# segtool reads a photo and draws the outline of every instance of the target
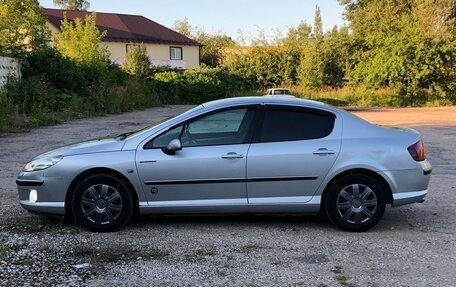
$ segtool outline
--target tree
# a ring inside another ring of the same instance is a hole
[[[317,4],[315,12],[314,23],[312,37],[310,41],[303,46],[300,63],[298,70],[298,76],[301,84],[306,87],[311,88],[322,88],[324,85],[324,74],[325,64],[323,54],[321,50],[321,45],[324,39],[323,34],[322,21],[320,13],[320,9]]]
[[[366,87],[375,88],[382,86],[399,88],[402,93],[407,96],[415,96],[420,89],[433,89],[441,86],[450,93],[455,93],[450,84],[455,82],[454,63],[456,56],[455,46],[450,33],[446,33],[444,27],[455,29],[448,22],[453,23],[454,19],[444,4],[439,10],[447,12],[443,18],[438,15],[430,18],[422,16],[430,11],[418,13],[421,6],[416,4],[420,1],[410,0],[379,0],[375,1],[359,0],[344,0],[346,18],[350,21],[350,28],[353,33],[354,41],[359,48],[355,65],[351,74],[351,81],[355,84],[360,83]]]
[[[211,34],[207,33],[202,27],[192,27],[186,17],[182,20],[175,21],[173,28],[174,30],[187,37],[191,38],[195,40],[202,45],[200,52],[200,62],[210,67],[214,67],[218,66],[222,61],[223,53],[223,48],[233,46],[237,43],[233,39],[226,35],[221,31]]]
[[[351,36],[347,27],[338,28],[336,25],[331,31],[325,34],[324,41],[321,46],[321,53],[323,54],[324,64],[324,75],[323,80],[324,86],[329,86],[335,88],[343,86],[346,81],[346,75],[349,74],[352,67],[354,47]]]
[[[85,19],[77,18],[72,22],[65,17],[61,24],[61,33],[56,33],[53,38],[53,45],[61,54],[83,65],[94,67],[106,67],[109,62],[109,53],[107,47],[102,42],[102,38],[106,35],[106,31],[102,32],[99,31],[96,25],[96,13],[85,16]]]
[[[324,85],[324,61],[322,55],[314,41],[304,47],[301,56],[300,65],[298,69],[298,75],[301,85],[308,88],[322,88]]]
[[[46,18],[41,9],[37,0],[0,0],[0,52],[3,53],[21,56],[33,50],[39,49],[45,46],[46,42],[49,38],[50,33],[46,25]]]
[[[230,47],[236,45],[235,41],[230,37],[220,32],[211,35],[207,33],[202,29],[198,29],[194,39],[202,45],[200,52],[200,59],[201,63],[206,65],[210,67],[215,67],[219,66],[222,61],[223,55],[223,49],[226,47]]]
[[[304,47],[309,44],[312,29],[310,25],[306,24],[305,22],[301,22],[297,27],[290,27],[287,32],[287,35],[282,39],[281,44],[284,48],[285,57],[285,61],[282,63],[286,66],[284,68],[283,75],[282,84],[289,85],[296,84],[298,77],[298,69],[300,65],[301,58],[301,54]]]
[[[291,27],[289,28],[286,36],[282,40],[282,45],[287,47],[294,48],[298,48],[302,47],[306,44],[308,43],[312,31],[312,27],[306,23],[305,22],[301,22],[295,29],[295,27]]]
[[[440,40],[446,40],[455,43],[456,33],[456,2],[453,0],[431,0],[425,1],[415,0],[415,8],[413,12],[418,22],[421,32],[425,35],[432,38]]]
[[[142,78],[147,78],[150,74],[151,66],[151,62],[147,54],[146,46],[142,43],[137,45],[130,45],[131,49],[130,48],[123,63],[123,70],[132,75],[135,75]]]
[[[193,33],[193,28],[190,24],[187,17],[182,20],[176,20],[174,23],[173,30],[187,37],[192,37]]]
[[[89,9],[90,5],[88,1],[84,0],[53,0],[54,5],[62,8],[68,10],[72,10],[85,11]]]
[[[315,12],[314,20],[313,33],[313,37],[316,43],[320,44],[323,40],[324,31],[323,33],[323,31],[322,20],[320,12],[320,9],[318,5],[316,5]]]

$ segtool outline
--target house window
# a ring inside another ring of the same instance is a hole
[[[129,43],[131,44],[126,44],[126,52],[127,54],[130,50],[131,52],[131,49],[139,45],[137,44],[133,44]]]
[[[170,47],[170,59],[173,60],[182,60],[183,58],[182,47]]]

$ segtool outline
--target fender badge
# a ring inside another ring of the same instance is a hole
[[[152,187],[151,189],[151,193],[153,194],[157,194],[158,193],[158,189],[156,187]]]

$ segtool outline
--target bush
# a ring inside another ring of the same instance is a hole
[[[348,106],[371,107],[382,107],[393,106],[397,107],[416,106],[444,106],[453,104],[443,91],[428,89],[421,89],[415,90],[413,96],[406,96],[412,91],[402,91],[398,89],[389,88],[369,89],[361,87],[346,87],[334,89],[324,89],[316,90],[297,86],[289,88],[293,95],[302,98],[320,101],[336,106]]]
[[[22,73],[23,79],[26,79],[37,76],[45,78],[52,83],[55,88],[62,91],[66,90],[71,91],[78,90],[80,94],[87,94],[87,91],[83,90],[87,81],[86,76],[83,69],[77,65],[74,61],[64,57],[54,49],[50,48],[32,52],[25,60],[22,69]]]
[[[0,133],[3,131],[10,130],[14,127],[18,126],[17,121],[17,111],[16,109],[9,99],[7,94],[5,90],[1,90],[3,91],[0,91]]]
[[[131,44],[130,47],[133,47],[129,50],[123,63],[123,70],[129,74],[138,76],[144,78],[149,76],[151,72],[151,62],[147,54],[146,46],[142,43],[139,45],[135,45]]]
[[[19,130],[25,128],[57,123],[77,117],[99,114],[121,112],[134,109],[159,105],[158,95],[154,80],[145,80],[135,76],[131,76],[122,71],[119,66],[112,64],[107,65],[104,69],[77,63],[64,57],[58,52],[51,48],[47,48],[30,54],[23,62],[23,73],[21,81],[11,81],[0,90],[0,132]]]
[[[160,94],[160,98],[163,103],[198,104],[204,102],[227,97],[234,96],[253,90],[255,86],[253,81],[232,73],[223,68],[213,68],[203,67],[198,69],[181,71],[170,71],[158,73],[154,75]]]
[[[59,105],[63,103],[63,98],[60,98],[55,92],[48,80],[39,76],[35,76],[19,81],[15,81],[8,83],[5,87],[9,101],[16,107],[19,113],[25,114],[29,114],[33,111],[38,111],[47,112],[56,110]]]

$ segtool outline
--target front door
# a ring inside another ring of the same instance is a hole
[[[256,106],[242,106],[209,113],[178,125],[151,140],[144,147],[137,150],[136,162],[140,178],[147,195],[148,205],[154,207],[177,207],[181,206],[200,207],[207,207],[233,205],[243,205],[247,204],[246,187],[246,160],[252,133],[251,127],[257,108]],[[167,154],[164,149],[172,139],[180,139],[183,149],[173,154]]]
[[[249,150],[247,164],[247,180],[248,200],[250,204],[275,204],[279,203],[296,204],[305,203],[311,200],[314,194],[334,163],[339,152],[341,143],[341,131],[340,124],[333,113],[315,109],[268,105],[262,112],[262,120],[258,131]]]

